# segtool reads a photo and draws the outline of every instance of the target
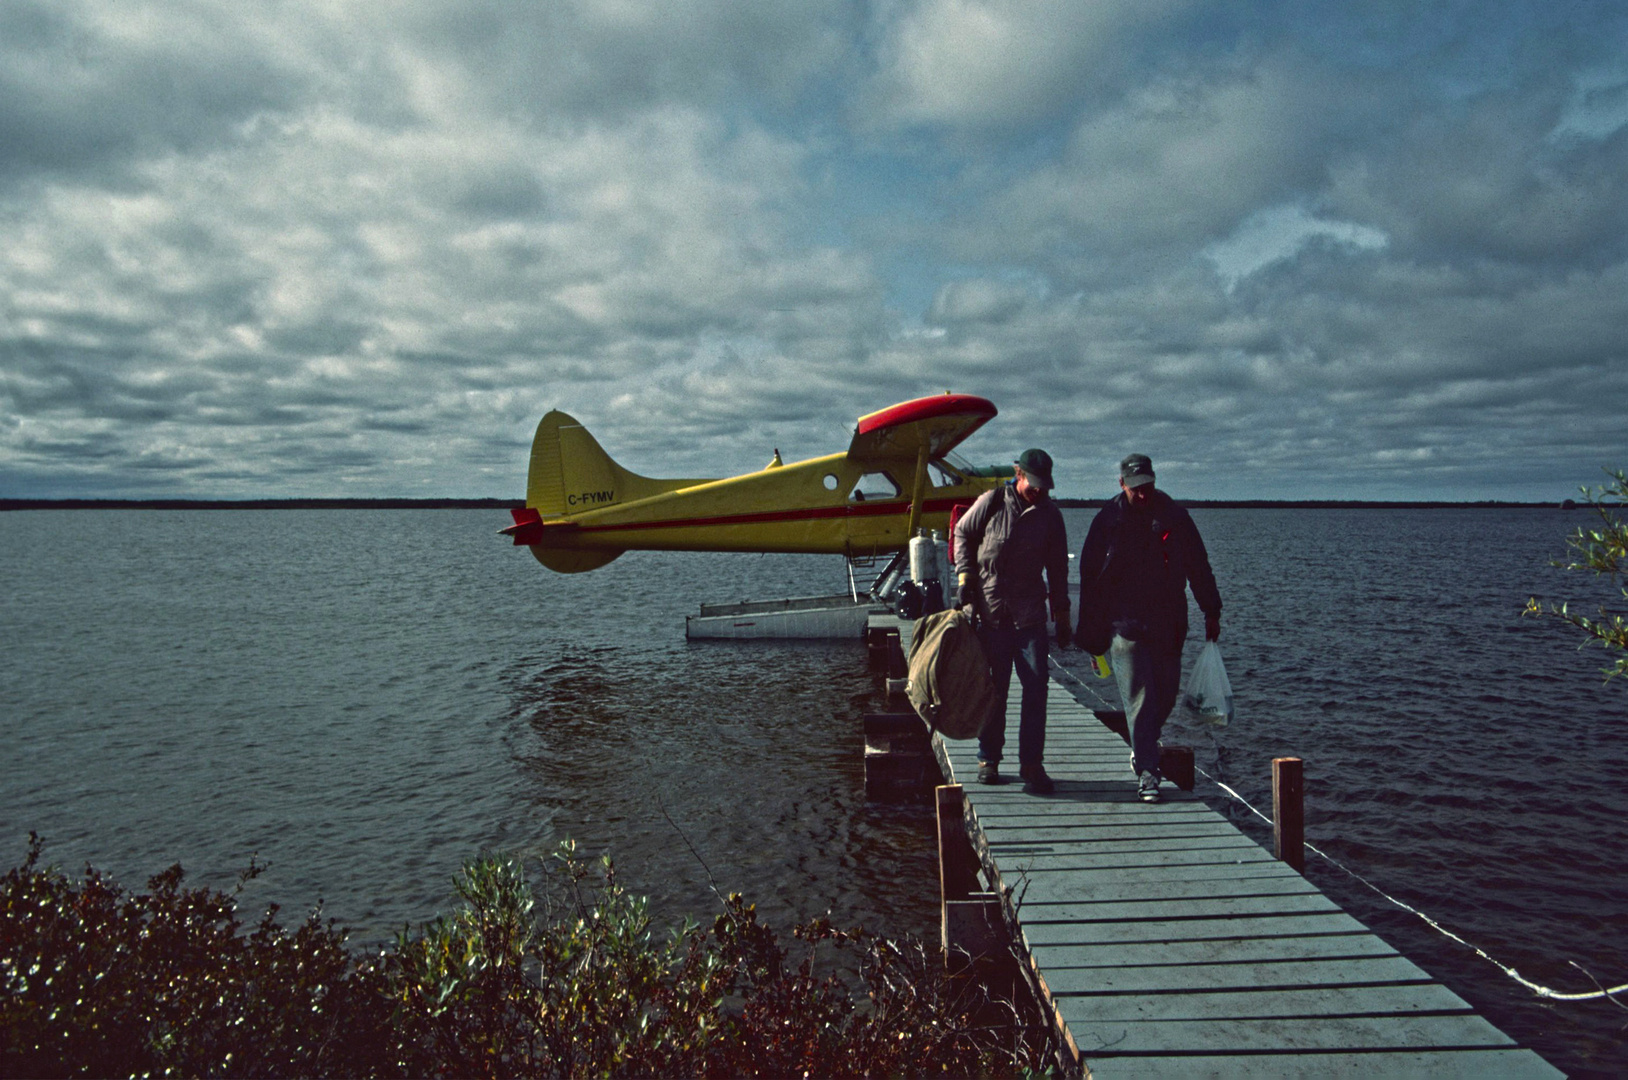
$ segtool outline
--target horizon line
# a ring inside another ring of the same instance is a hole
[[[293,497],[240,499],[184,498],[0,498],[0,510],[147,509],[208,510],[255,509],[508,509],[525,507],[525,499],[489,497]],[[1338,508],[1361,509],[1510,508],[1585,509],[1591,504],[1568,498],[1560,501],[1466,500],[1302,499],[1177,499],[1180,504],[1190,508],[1239,509],[1301,508],[1305,509]],[[1097,508],[1110,500],[1054,496],[1053,501],[1061,508]]]

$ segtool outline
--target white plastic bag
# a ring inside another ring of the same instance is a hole
[[[1219,727],[1225,727],[1232,718],[1234,709],[1232,689],[1216,642],[1208,640],[1202,648],[1194,664],[1181,699],[1182,706],[1193,720]]]

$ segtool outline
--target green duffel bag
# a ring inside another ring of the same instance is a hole
[[[931,728],[952,739],[967,739],[976,737],[993,704],[995,693],[986,656],[970,619],[962,610],[953,608],[925,616],[914,623],[908,665],[907,695],[915,710]]]

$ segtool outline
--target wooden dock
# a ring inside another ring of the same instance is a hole
[[[1266,1077],[1301,1076],[1558,1077],[1560,1072],[1513,1041],[1197,797],[1165,785],[1162,804],[1139,801],[1125,743],[1055,680],[1049,690],[1046,765],[1057,786],[1051,797],[1025,795],[1011,760],[1006,784],[977,785],[976,742],[933,740],[946,783],[963,784],[966,828],[990,888],[999,893],[1075,1067],[1093,1077]],[[1013,679],[1007,745],[1015,750],[1019,688]]]

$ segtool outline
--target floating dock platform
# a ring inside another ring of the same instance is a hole
[[[686,616],[686,638],[691,639],[860,639],[866,630],[867,620],[874,615],[887,613],[891,610],[862,593],[731,603],[702,604],[699,615]]]
[[[1052,796],[1028,796],[1014,774],[998,785],[976,784],[977,741],[931,740],[945,784],[960,785],[964,826],[988,892],[955,902],[945,895],[946,929],[996,902],[1069,1057],[1064,1067],[1089,1077],[1370,1077],[1557,1078],[1564,1074],[1514,1041],[1196,796],[1165,783],[1160,804],[1141,803],[1123,739],[1054,679],[1049,685],[1046,766],[1056,785]],[[907,654],[911,624],[873,616],[868,634],[896,632]],[[1020,690],[1014,678],[1008,705],[1008,746],[1015,744]]]

